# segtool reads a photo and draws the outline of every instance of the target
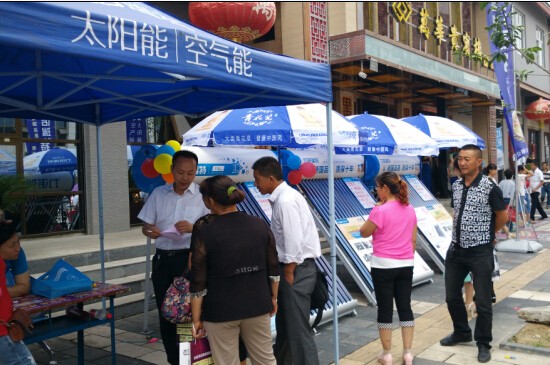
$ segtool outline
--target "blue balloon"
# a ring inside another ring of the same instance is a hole
[[[279,151],[283,165],[285,165],[286,164],[289,157],[294,155],[291,151],[287,150],[281,150]]]
[[[153,145],[144,145],[137,151],[135,155],[132,163],[131,174],[133,180],[137,187],[143,192],[150,193],[157,187],[166,184],[161,175],[158,176],[152,179],[145,177],[141,171],[141,166],[147,158],[156,158],[158,148]]]
[[[301,160],[299,156],[293,155],[291,156],[289,156],[286,163],[289,168],[293,170],[299,168],[301,164]]]
[[[157,156],[164,153],[168,154],[171,156],[173,156],[175,152],[174,148],[168,145],[163,145],[157,149]]]

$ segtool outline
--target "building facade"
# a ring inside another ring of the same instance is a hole
[[[500,162],[502,168],[511,167],[507,126],[503,123],[499,89],[493,70],[488,62],[489,48],[485,13],[476,2],[276,2],[277,18],[271,32],[252,42],[251,46],[301,59],[331,63],[334,97],[333,108],[345,115],[368,113],[400,118],[420,113],[443,116],[458,121],[471,129],[487,141],[487,149],[482,153],[485,163]],[[0,174],[12,173],[32,175],[25,166],[25,157],[41,148],[59,148],[73,151],[76,166],[73,173],[54,171],[46,178],[34,179],[40,189],[32,193],[26,205],[9,216],[19,222],[23,234],[29,236],[71,232],[98,233],[97,151],[95,127],[60,121],[38,121],[6,118],[0,121]],[[139,222],[136,217],[142,204],[142,196],[132,183],[129,171],[132,149],[148,143],[162,144],[171,139],[178,139],[195,121],[188,121],[181,116],[111,124],[101,127],[103,163],[103,207],[106,232],[126,231]],[[526,26],[519,47],[541,46],[544,50],[537,57],[537,65],[527,65],[519,54],[515,54],[516,69],[533,71],[518,87],[518,109],[531,154],[541,160],[550,160],[550,130],[545,122],[526,120],[520,113],[531,102],[541,97],[550,99],[548,24],[550,9],[549,3],[518,3],[514,3],[514,24]],[[189,20],[186,2],[155,2],[154,5],[184,20]],[[446,181],[448,154],[454,151],[444,151],[434,160],[440,172],[439,179]],[[441,188],[438,196],[446,197],[448,192]]]

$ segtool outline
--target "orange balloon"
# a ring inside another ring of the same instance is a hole
[[[169,174],[162,174],[162,177],[167,184],[170,184],[174,183],[174,178],[172,173],[167,173]]]

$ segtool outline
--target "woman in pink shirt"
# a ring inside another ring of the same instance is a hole
[[[382,364],[387,365],[392,364],[391,345],[393,306],[394,297],[401,327],[403,342],[403,360],[406,365],[412,365],[413,357],[411,352],[414,329],[414,319],[411,307],[411,298],[414,256],[416,245],[417,221],[413,206],[409,205],[407,184],[394,172],[386,172],[376,177],[376,188],[380,203],[373,208],[367,220],[359,230],[362,237],[373,237],[373,254],[371,260],[371,271],[378,308],[377,318],[379,333],[383,350],[378,356],[378,361]]]

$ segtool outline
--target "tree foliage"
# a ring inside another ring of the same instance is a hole
[[[30,192],[35,189],[35,186],[31,184],[22,177],[15,175],[0,175],[0,221],[3,217],[3,211],[12,211],[20,204],[26,201],[27,198],[25,194]]]
[[[490,26],[485,28],[490,32],[490,39],[499,50],[492,54],[491,53],[490,62],[507,62],[507,50],[511,49],[520,53],[527,63],[534,65],[550,76],[550,72],[536,63],[536,57],[537,53],[543,51],[539,46],[520,48],[517,47],[518,41],[522,35],[525,27],[512,24],[508,19],[512,19],[516,13],[513,9],[513,7],[509,7],[507,2],[481,2],[480,6],[482,10],[493,11],[495,15],[494,23]],[[532,71],[522,70],[515,70],[517,76],[521,81],[525,80]]]

